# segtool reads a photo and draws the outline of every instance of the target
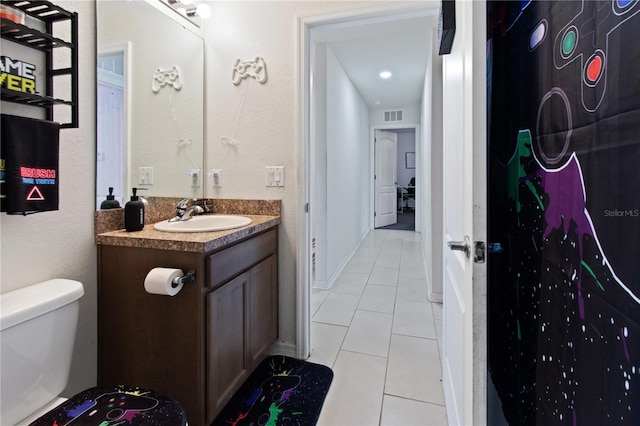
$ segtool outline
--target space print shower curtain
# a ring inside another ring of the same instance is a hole
[[[489,1],[487,5],[487,53],[489,221],[489,242],[500,242],[504,251],[489,258],[488,320],[489,424],[533,425],[640,424],[640,42],[640,5],[638,0],[612,0],[604,1]]]

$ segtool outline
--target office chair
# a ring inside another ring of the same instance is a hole
[[[405,193],[402,194],[402,212],[404,212],[404,208],[409,208],[408,206],[409,200],[414,200],[415,202],[415,177],[413,177],[410,181]]]

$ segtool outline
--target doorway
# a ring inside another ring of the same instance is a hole
[[[375,168],[373,177],[375,197],[374,220],[376,229],[416,231],[416,217],[419,217],[416,186],[416,177],[419,165],[416,157],[417,137],[417,126],[385,129],[374,128],[375,162]],[[383,152],[381,145],[386,140],[385,133],[394,134],[393,153]],[[385,177],[392,186],[390,200],[386,200],[379,196],[385,186]],[[392,214],[388,214],[389,207],[393,210]],[[387,217],[382,216],[387,212]]]
[[[431,134],[423,135],[424,129],[430,131],[431,115],[422,104],[427,86],[423,67],[419,89],[413,91],[415,108],[404,115],[405,123],[422,123],[418,124],[387,123],[373,116],[385,106],[375,106],[379,103],[345,98],[344,91],[328,90],[326,81],[327,66],[317,67],[317,58],[339,63],[332,51],[326,48],[327,34],[339,36],[360,31],[366,34],[380,34],[375,30],[376,24],[393,23],[397,32],[409,40],[422,40],[424,49],[413,55],[423,57],[426,64],[432,60],[432,44],[436,35],[438,3],[384,7],[379,5],[323,15],[301,17],[299,21],[300,105],[300,136],[299,163],[303,166],[299,184],[300,202],[298,243],[299,251],[297,305],[297,356],[307,358],[311,350],[310,320],[311,304],[311,283],[317,282],[318,273],[325,273],[325,282],[330,282],[332,272],[337,275],[369,231],[374,228],[373,214],[375,206],[372,180],[374,167],[374,159],[371,130],[374,126],[390,128],[415,128],[416,140],[431,141]],[[408,37],[402,27],[419,18],[427,20],[428,24],[422,24],[426,37]],[[346,164],[348,173],[355,172],[355,163],[366,172],[352,174],[351,179],[342,179],[334,186],[327,183],[339,175],[338,164]],[[347,124],[341,128],[352,132],[347,139],[342,133],[328,135],[338,127],[325,125],[328,116]],[[343,259],[343,264],[334,264],[328,274],[319,261],[329,255]],[[337,234],[342,246],[327,248],[330,232]],[[417,142],[415,160],[418,165],[422,161],[430,162],[430,152],[422,156]],[[335,205],[339,208],[339,220],[327,220],[328,212],[335,211]],[[361,152],[351,157],[354,161],[345,163],[346,155],[352,155],[353,141]],[[420,168],[416,168],[416,180],[421,191],[429,191],[421,183]],[[326,194],[333,188],[339,190],[340,199],[333,200]],[[407,202],[420,212],[419,196]],[[327,141],[336,144],[335,135],[345,142],[336,148],[327,145]],[[339,102],[332,103],[331,93],[340,93]],[[421,231],[424,238],[428,238],[432,232],[430,228]],[[318,34],[322,34],[324,45],[313,38]],[[416,70],[405,61],[398,61],[400,65]],[[426,223],[432,215],[425,211]],[[425,254],[428,258],[432,248],[427,248]],[[332,148],[334,152],[335,163],[330,157]],[[423,173],[430,176],[428,169],[423,169]],[[353,113],[354,104],[358,111],[357,115]],[[338,44],[337,51],[344,46]],[[350,108],[348,116],[345,108]],[[352,191],[357,185],[358,191]]]

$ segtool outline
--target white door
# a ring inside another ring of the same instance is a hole
[[[486,69],[484,65],[485,49],[482,39],[484,24],[484,2],[456,2],[456,34],[451,54],[443,57],[443,214],[444,220],[443,311],[443,383],[449,424],[461,425],[484,424],[487,418],[482,415],[484,411],[484,358],[481,354],[482,338],[486,332],[486,324],[476,318],[484,308],[484,302],[474,286],[484,286],[484,280],[475,278],[480,268],[474,269],[473,241],[484,239],[486,222],[476,220],[485,214],[486,181],[483,151],[486,143],[485,80]],[[474,33],[480,42],[474,43]]]
[[[375,216],[374,225],[376,228],[397,223],[397,133],[375,130]]]

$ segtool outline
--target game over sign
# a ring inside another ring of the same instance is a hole
[[[7,56],[0,56],[0,86],[9,90],[23,93],[36,94],[36,82],[34,73],[36,69],[35,65],[24,62],[20,60],[15,60]]]

